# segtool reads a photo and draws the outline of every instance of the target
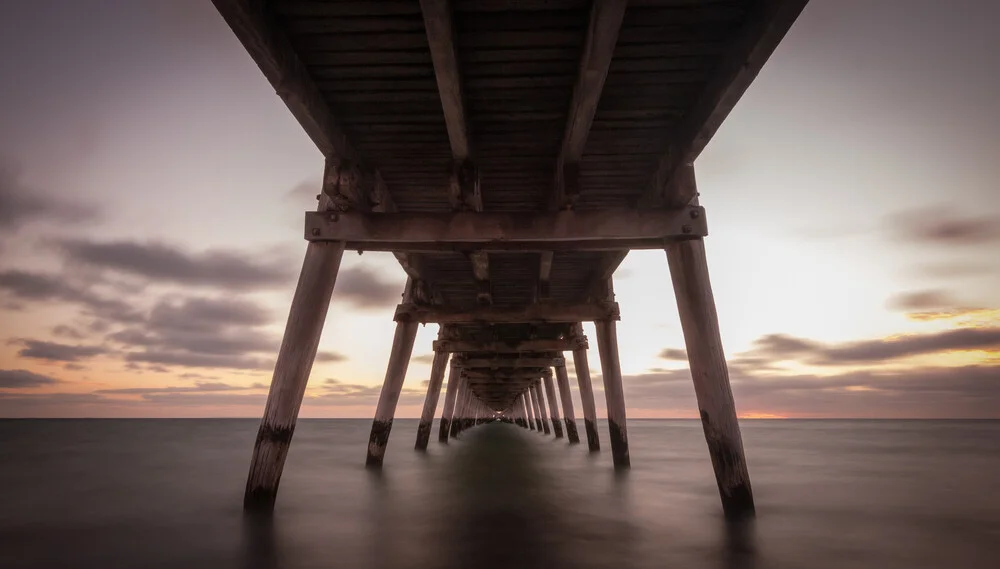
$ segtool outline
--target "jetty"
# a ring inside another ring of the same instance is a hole
[[[754,515],[754,502],[706,261],[707,214],[698,201],[694,162],[804,8],[806,0],[213,0],[217,9],[325,159],[317,209],[305,213],[306,251],[253,453],[244,502],[245,510],[271,511],[344,251],[391,251],[408,277],[395,314],[396,330],[367,448],[366,465],[382,468],[418,325],[439,324],[431,375],[415,442],[416,450],[427,449],[446,373],[448,377],[437,438],[443,442],[484,421],[502,420],[580,444],[565,357],[570,354],[581,397],[584,433],[590,451],[599,452],[605,436],[616,468],[630,468],[626,412],[616,328],[620,316],[613,285],[615,270],[632,249],[664,249],[705,435],[726,518],[739,519]],[[596,342],[607,407],[607,433],[598,423],[588,355]],[[594,322],[596,338],[585,337],[581,322]]]

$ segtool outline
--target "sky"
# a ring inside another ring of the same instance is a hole
[[[302,212],[315,206],[323,160],[208,0],[34,0],[10,3],[0,24],[0,273],[0,417],[260,417],[302,255]],[[812,0],[695,165],[709,221],[708,257],[734,392],[740,417],[843,418],[1000,418],[1000,116],[995,107],[1000,98],[1000,3],[975,0]],[[302,417],[372,417],[385,369],[405,275],[391,255],[346,253],[301,413]],[[664,252],[632,252],[614,277],[622,318],[618,327],[625,396],[630,418],[698,416]],[[437,326],[421,327],[396,416],[420,415]],[[599,416],[604,416],[600,374],[594,374]],[[596,347],[589,356],[592,372],[601,370]]]

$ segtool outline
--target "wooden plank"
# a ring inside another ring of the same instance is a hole
[[[628,209],[617,210],[504,213],[457,212],[451,213],[399,213],[369,214],[357,212],[306,212],[305,236],[308,241],[344,241],[349,249],[372,251],[523,250],[553,250],[557,246],[567,249],[585,250],[589,249],[658,248],[666,241],[708,235],[703,207],[689,206],[678,210],[652,209],[648,210]]]
[[[525,323],[540,322],[563,323],[583,321],[616,320],[620,318],[617,302],[594,302],[593,303],[568,305],[554,304],[533,304],[521,307],[482,306],[472,309],[466,309],[436,306],[427,306],[405,303],[398,306],[394,317],[396,321],[403,322],[437,323],[444,324],[481,323]]]
[[[560,209],[571,204],[580,186],[576,183],[567,183],[566,167],[578,168],[604,86],[626,8],[627,0],[609,0],[593,2],[588,30],[580,61],[576,82],[573,91],[560,152],[556,162],[550,209]]]
[[[420,0],[427,39],[430,49],[440,98],[454,158],[460,162],[470,157],[470,146],[464,108],[462,88],[454,40],[455,36],[450,4],[449,0]]]
[[[762,68],[809,0],[766,0],[758,3],[760,7],[751,14],[727,49],[724,58],[698,100],[684,117],[668,150],[661,158],[653,178],[639,200],[640,204],[664,204],[670,207],[682,207],[694,196],[667,190],[676,172],[683,165],[693,163]],[[681,184],[681,189],[689,187]]]

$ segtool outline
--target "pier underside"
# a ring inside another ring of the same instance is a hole
[[[397,329],[368,446],[367,465],[382,466],[397,402],[419,323],[438,323],[441,331],[415,448],[426,448],[444,379],[448,376],[439,440],[445,441],[480,422],[499,418],[549,434],[580,443],[565,360],[569,352],[581,397],[588,449],[601,449],[588,357],[590,342],[597,342],[608,417],[608,439],[616,468],[629,468],[626,409],[617,344],[618,307],[613,290],[613,274],[630,249],[664,249],[668,260],[704,429],[726,514],[733,519],[753,514],[753,499],[705,261],[706,211],[698,205],[693,163],[801,11],[806,0],[393,0],[389,1],[213,0],[223,17],[326,159],[317,210],[306,214],[307,253],[275,371],[247,486],[246,508],[271,509],[343,250],[391,251],[409,278],[396,313]],[[595,322],[597,338],[584,337],[581,322]]]

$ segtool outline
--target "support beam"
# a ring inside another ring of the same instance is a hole
[[[492,296],[490,280],[489,261],[489,255],[484,251],[477,251],[470,254],[469,258],[473,268],[473,275],[476,282],[477,290],[477,300],[480,305],[487,306],[492,304]]]
[[[555,365],[556,382],[559,390],[560,399],[563,409],[567,433],[567,439],[570,444],[578,444],[580,440],[576,423],[575,422],[575,415],[568,377],[567,371],[565,365]]]
[[[419,213],[305,212],[305,238],[310,241],[344,241],[347,248],[368,251],[422,252],[465,250],[513,251],[659,249],[666,243],[708,235],[704,209],[699,206],[689,206],[678,209],[614,209],[524,213],[484,212]]]
[[[334,243],[320,244],[311,243],[307,248],[276,363],[263,416],[256,439],[244,496],[244,509],[250,511],[273,511],[277,490],[307,383],[315,357],[344,250],[343,245]]]
[[[540,406],[536,395],[537,395],[532,386],[529,385],[526,390],[531,407],[532,414],[534,418],[535,429],[540,433],[544,431],[540,413]]]
[[[756,11],[749,16],[741,29],[736,32],[714,73],[696,103],[684,114],[666,153],[661,157],[657,170],[639,201],[640,205],[664,205],[668,207],[681,207],[693,197],[691,184],[674,184],[674,177],[679,168],[693,163],[747,89],[809,0],[769,0],[755,3]]]
[[[563,339],[539,339],[508,343],[504,342],[483,342],[459,340],[438,340],[434,342],[434,349],[460,353],[478,352],[485,353],[519,353],[542,352],[560,352],[573,349],[576,344],[574,340],[567,338]]]
[[[547,435],[551,433],[547,411],[544,396],[540,387],[541,380],[540,380],[533,384],[531,388],[538,408],[538,412],[544,432]]]
[[[567,323],[583,321],[608,320],[616,320],[620,318],[618,303],[594,301],[586,304],[534,304],[518,307],[508,307],[486,306],[473,309],[463,309],[450,307],[421,305],[413,303],[399,304],[394,317],[395,321],[445,324],[510,323]]]
[[[421,0],[420,4],[443,111],[453,157],[457,160],[464,160],[471,155],[467,124],[465,116],[462,87],[455,45],[455,33],[452,18],[452,9],[448,0]]]
[[[622,381],[616,330],[616,323],[612,321],[600,321],[595,323],[598,347],[601,364],[606,399],[610,441],[615,469],[624,469],[630,467],[630,463],[626,419],[626,411]]]
[[[552,209],[561,209],[572,204],[579,192],[579,184],[575,182],[580,163],[612,59],[618,36],[626,8],[627,0],[603,0],[593,2],[587,34],[580,61],[579,69],[568,113],[568,118],[554,176],[555,180],[551,202]]]
[[[718,322],[718,318],[709,276],[704,241],[697,240],[668,246],[666,251],[701,419],[716,476],[725,515],[729,520],[752,517],[755,511],[750,480]]]
[[[414,322],[398,322],[396,328],[391,352],[383,385],[377,406],[370,437],[367,453],[366,467],[381,468],[396,408],[412,351],[418,324]]]
[[[524,368],[547,368],[560,363],[564,364],[563,358],[559,357],[519,357],[517,358],[466,358],[460,360],[463,368],[468,369],[484,368],[495,369]]]
[[[459,389],[458,384],[460,381],[460,368],[455,365],[455,359],[453,358],[448,377],[444,407],[440,421],[439,432],[439,442],[447,443],[454,414],[456,399]]]
[[[456,397],[456,405],[454,415],[450,429],[450,438],[456,438],[461,430],[467,409],[469,394],[469,387],[467,381],[459,373],[459,381],[458,386],[459,390]]]
[[[429,440],[435,412],[445,372],[450,354],[446,352],[435,352],[425,400],[417,432],[415,450],[426,450]]]
[[[555,438],[563,438],[563,429],[554,387],[553,378],[551,372],[543,376],[542,380],[544,387],[546,398],[548,402],[552,425],[552,428],[554,432]]]
[[[532,403],[529,390],[525,389],[522,393],[522,397],[524,401],[526,409],[527,418],[530,430],[536,430],[536,423],[535,419],[533,403]]]
[[[589,450],[595,452],[600,450],[596,418],[596,409],[587,355],[587,345],[585,336],[583,335],[582,326],[578,324],[575,328],[575,333],[579,343],[573,352],[574,365],[579,387],[583,410]]]

